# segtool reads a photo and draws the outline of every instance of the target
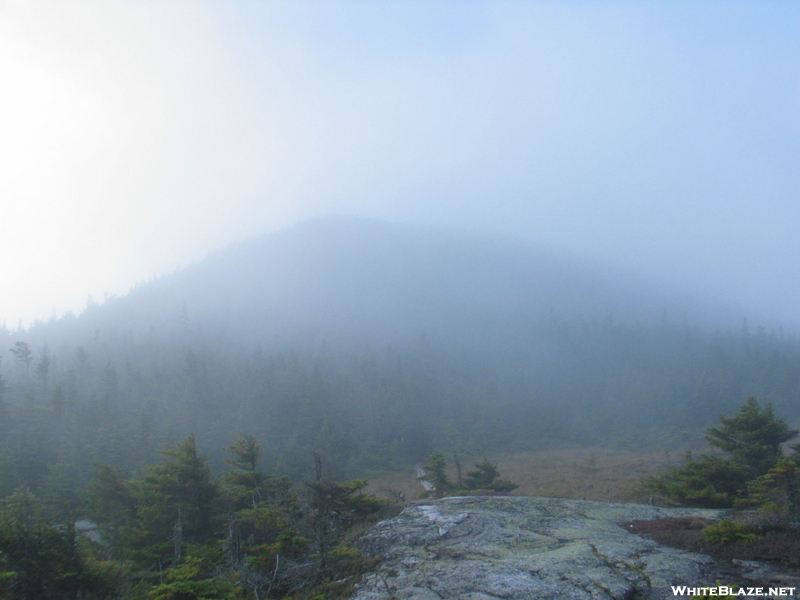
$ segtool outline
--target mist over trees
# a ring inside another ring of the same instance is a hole
[[[241,433],[259,440],[263,470],[297,479],[311,478],[314,452],[324,456],[330,477],[342,480],[423,460],[435,450],[455,445],[466,452],[531,450],[578,444],[626,447],[694,445],[705,427],[752,395],[766,399],[793,424],[800,419],[800,346],[795,339],[733,318],[721,307],[716,322],[704,317],[711,312],[693,299],[601,268],[504,241],[445,232],[342,219],[318,221],[227,249],[170,276],[141,285],[127,296],[90,304],[80,316],[69,315],[20,331],[0,330],[0,491],[5,495],[26,486],[55,507],[78,506],[99,462],[113,467],[126,477],[160,460],[159,452],[192,433],[216,470],[225,469],[223,449]]]

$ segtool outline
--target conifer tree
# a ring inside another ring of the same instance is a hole
[[[468,472],[465,482],[466,488],[470,490],[488,490],[503,493],[507,493],[512,491],[518,487],[518,485],[508,480],[499,479],[500,475],[497,464],[489,461],[485,458],[480,462],[475,464],[475,469]]]
[[[762,407],[755,398],[751,397],[737,411],[733,417],[720,416],[721,425],[717,427],[708,427],[706,437],[709,443],[727,453],[733,461],[751,470],[754,476],[761,476],[768,472],[782,455],[782,445],[792,439],[798,434],[798,430],[791,430],[785,420],[774,416],[771,403],[767,402]]]
[[[434,494],[436,498],[442,498],[453,486],[446,474],[446,467],[447,463],[444,453],[437,450],[428,457],[427,464],[422,466],[426,473],[422,478],[430,482],[434,490]]]
[[[706,438],[712,446],[725,452],[728,456],[722,457],[707,454],[695,459],[689,452],[684,465],[660,476],[651,479],[645,484],[652,490],[662,494],[679,503],[717,508],[733,506],[734,502],[742,503],[746,497],[753,481],[767,474],[776,466],[782,455],[782,444],[789,441],[797,435],[798,431],[789,429],[787,422],[783,419],[775,417],[770,402],[761,406],[756,399],[751,397],[737,411],[733,417],[720,416],[720,426],[707,428]]]
[[[0,370],[0,403],[2,403],[2,397],[7,391],[7,384],[5,380],[2,376],[2,372]],[[2,356],[0,356],[0,367],[2,364]]]
[[[258,468],[260,456],[260,445],[254,436],[240,434],[238,438],[231,445],[223,448],[232,456],[225,461],[234,468],[227,475],[225,479],[228,490],[232,497],[234,508],[238,510],[249,504],[252,508],[262,501],[262,491],[265,481],[265,476]]]
[[[14,356],[16,361],[25,365],[26,379],[28,375],[30,363],[33,361],[32,352],[28,344],[23,341],[17,341],[14,346],[10,351]]]
[[[73,599],[98,600],[115,596],[116,574],[112,568],[100,566],[77,534],[72,519],[63,524],[47,518],[37,498],[28,489],[20,488],[0,505],[0,590],[3,598],[8,600]]]
[[[38,362],[37,362],[35,371],[37,377],[43,384],[46,388],[47,386],[50,369],[52,362],[49,353],[47,345],[45,345],[42,350],[42,355]]]
[[[181,546],[186,543],[205,544],[221,531],[220,491],[212,476],[207,458],[198,450],[195,435],[190,435],[170,450],[163,452],[164,458],[162,464],[151,467],[141,480],[130,482],[136,501],[136,520],[132,530],[134,539],[133,544],[140,551],[135,555],[141,560],[173,562]]]
[[[100,525],[105,539],[113,544],[122,543],[126,530],[135,524],[137,514],[136,500],[129,484],[123,480],[121,473],[118,469],[102,463],[97,465],[97,471],[86,492],[85,499],[89,516]]]

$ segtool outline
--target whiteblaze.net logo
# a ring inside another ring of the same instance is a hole
[[[796,587],[770,587],[768,588],[758,587],[719,586],[703,587],[672,586],[672,591],[674,596],[703,596],[707,597],[712,596],[719,596],[721,597],[730,596],[778,597],[795,596]]]

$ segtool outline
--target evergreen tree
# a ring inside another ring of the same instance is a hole
[[[471,490],[488,490],[503,493],[507,493],[512,491],[519,486],[511,481],[499,479],[500,474],[496,463],[492,463],[487,459],[475,464],[475,470],[469,471],[466,478],[465,483],[466,489]]]
[[[195,557],[189,557],[180,565],[168,570],[164,576],[165,582],[160,584],[149,593],[150,600],[233,600],[242,597],[236,593],[236,587],[234,583],[224,578],[215,575],[208,566],[203,564],[202,559]]]
[[[423,467],[426,473],[421,479],[429,481],[433,487],[435,498],[443,498],[453,486],[447,476],[446,471],[447,462],[444,453],[437,450],[429,456],[427,462]]]
[[[367,485],[367,479],[358,479],[343,484],[333,481],[323,479],[321,457],[315,452],[316,479],[305,483],[307,490],[306,495],[309,508],[309,520],[314,536],[320,559],[320,572],[326,575],[329,567],[328,558],[330,550],[341,538],[342,532],[350,525],[376,512],[386,505],[386,502],[367,495],[362,491]]]
[[[763,475],[771,469],[782,455],[782,445],[792,439],[798,434],[798,430],[791,430],[785,420],[774,416],[771,403],[767,402],[762,407],[755,398],[751,397],[741,406],[733,417],[720,417],[721,426],[708,428],[706,438],[712,446],[720,449],[727,453],[734,462],[751,470],[755,477]]]
[[[2,597],[11,600],[77,600],[98,600],[116,596],[116,573],[113,569],[99,565],[75,530],[74,522],[56,523],[45,517],[38,499],[26,489],[19,489],[2,503],[0,514],[0,588],[3,592]]]
[[[748,493],[748,488],[753,489],[750,482],[767,474],[775,467],[782,455],[782,444],[794,438],[798,432],[789,428],[785,420],[774,416],[771,405],[767,402],[763,407],[751,396],[733,417],[720,416],[721,426],[707,428],[706,438],[712,446],[725,452],[727,457],[704,455],[695,460],[689,453],[684,465],[665,474],[651,479],[646,483],[647,487],[670,498],[678,503],[710,507],[730,507],[737,501],[741,502]]]
[[[225,461],[234,468],[225,477],[225,485],[235,510],[247,507],[254,508],[264,500],[274,499],[275,494],[288,493],[289,482],[287,478],[280,482],[274,477],[266,475],[258,468],[261,452],[259,444],[254,436],[240,434],[238,438],[230,446],[223,448],[231,455]]]
[[[52,363],[47,346],[46,344],[43,348],[41,357],[37,363],[35,371],[37,377],[46,388],[47,386],[50,369]]]
[[[142,479],[130,483],[136,500],[136,519],[131,529],[133,546],[139,551],[134,555],[138,560],[175,563],[181,558],[184,545],[190,543],[203,545],[221,532],[220,494],[217,484],[213,480],[207,458],[199,452],[194,435],[190,435],[170,450],[163,452],[164,458],[162,464],[151,467]]]
[[[697,506],[711,508],[722,508],[731,507],[735,501],[747,486],[747,471],[740,465],[731,460],[709,455],[702,455],[696,459],[689,452],[685,464],[665,474],[647,481],[646,486],[653,491],[663,495],[682,505]]]
[[[123,541],[121,537],[127,529],[134,525],[137,515],[136,499],[129,485],[123,480],[119,469],[105,464],[97,464],[97,473],[88,487],[85,496],[86,507],[90,517],[102,527],[104,539],[116,545]]]
[[[467,489],[490,489],[495,480],[499,477],[499,472],[496,464],[492,463],[487,459],[475,464],[475,470],[469,471],[465,482]]]
[[[14,356],[16,361],[25,365],[26,379],[28,375],[30,363],[33,361],[32,352],[28,344],[23,341],[17,341],[14,346],[10,351]]]
[[[3,395],[8,391],[6,380],[2,377],[2,373],[0,370],[0,407],[2,404],[2,399]],[[2,364],[2,356],[0,356],[0,367]]]
[[[7,393],[8,389],[6,381],[2,375],[2,371],[0,371],[0,440],[4,436],[8,426],[8,417],[5,402],[3,396]],[[0,486],[2,483],[2,444],[0,444]]]
[[[748,483],[748,496],[736,502],[736,508],[756,508],[770,521],[781,523],[789,522],[795,525],[800,521],[800,457],[796,454],[791,457],[779,459],[776,465],[764,475]]]
[[[240,434],[233,444],[225,448],[232,457],[225,460],[234,468],[224,477],[224,487],[231,509],[228,519],[228,530],[225,544],[228,564],[237,573],[242,586],[251,590],[257,598],[261,589],[292,591],[309,570],[301,566],[310,564],[306,556],[310,541],[303,536],[299,528],[301,517],[297,495],[292,492],[288,478],[264,474],[259,468],[260,446],[255,437]]]

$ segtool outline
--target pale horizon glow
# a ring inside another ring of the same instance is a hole
[[[98,300],[185,265],[235,241],[276,230],[309,217],[346,214],[507,235],[636,271],[737,303],[756,314],[789,324],[800,325],[800,235],[800,39],[800,9],[795,3],[465,2],[171,2],[21,0],[0,2],[0,175],[0,236],[6,247],[0,317],[9,327],[84,307],[89,294]]]

